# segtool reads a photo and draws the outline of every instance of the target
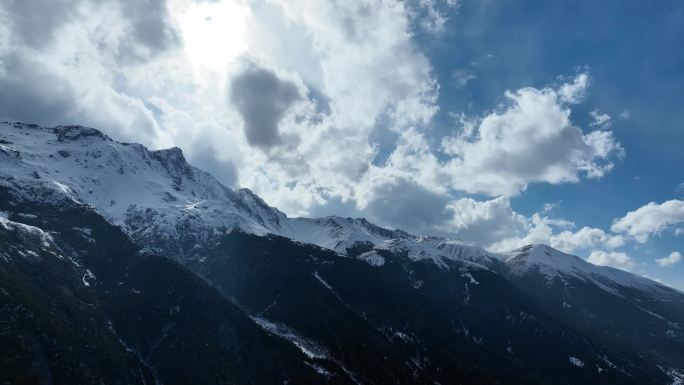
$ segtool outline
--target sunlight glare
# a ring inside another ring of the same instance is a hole
[[[190,6],[180,19],[186,55],[190,61],[198,65],[217,71],[224,70],[230,62],[246,50],[245,33],[246,24],[249,13],[248,8],[231,0],[226,0],[213,3],[196,3]]]

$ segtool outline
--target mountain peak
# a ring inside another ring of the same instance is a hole
[[[242,203],[248,206],[255,206],[264,211],[271,212],[275,213],[279,215],[285,216],[285,214],[281,212],[276,208],[267,204],[261,197],[254,193],[248,188],[241,188],[235,192],[241,200]]]
[[[612,267],[595,265],[577,256],[569,254],[544,244],[530,244],[503,254],[504,263],[509,267],[513,275],[520,276],[537,273],[544,275],[549,282],[558,278],[562,281],[568,278],[574,278],[593,283],[607,291],[614,292],[614,286],[647,288],[651,290],[660,290],[664,288],[661,284],[633,273]]]
[[[269,205],[260,197],[247,188],[241,188],[236,191],[237,202],[241,208],[249,213],[252,218],[256,220],[259,224],[272,231],[279,232],[281,228],[281,221],[287,220],[287,216],[276,208]]]
[[[184,155],[181,148],[174,146],[174,147],[152,151],[151,154],[159,158],[166,158],[173,159],[179,161],[186,162]]]
[[[256,194],[248,188],[239,188],[236,192],[238,195],[247,199],[250,199],[264,206],[268,206],[263,199]]]
[[[66,125],[62,126],[53,127],[53,131],[57,136],[59,142],[64,142],[81,140],[86,139],[95,138],[103,140],[112,141],[112,139],[100,131],[96,129],[79,125]]]
[[[164,149],[150,152],[151,156],[158,161],[168,171],[169,175],[173,178],[175,185],[180,185],[185,177],[190,180],[194,180],[193,169],[187,162],[180,147],[171,147],[173,148]]]
[[[532,265],[537,266],[541,265],[555,269],[562,270],[575,270],[578,266],[591,265],[590,263],[574,255],[568,254],[545,244],[530,244],[506,253],[505,263],[513,265]]]

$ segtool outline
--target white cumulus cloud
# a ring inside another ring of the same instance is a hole
[[[682,257],[681,253],[675,251],[671,253],[666,257],[658,259],[655,259],[655,262],[661,267],[669,267],[678,263],[681,261]]]
[[[680,223],[684,222],[684,201],[676,199],[660,203],[651,202],[633,211],[629,212],[623,217],[615,220],[611,227],[612,231],[625,234],[634,237],[638,242],[643,243],[647,241],[652,235],[659,234],[669,228]]]
[[[609,128],[612,124],[612,120],[611,116],[605,113],[602,113],[595,109],[590,112],[590,116],[592,117],[592,122],[590,122],[590,126],[604,129]]]
[[[462,198],[450,201],[446,206],[452,217],[441,225],[441,229],[446,233],[455,235],[463,239],[475,241],[493,251],[508,251],[529,244],[543,243],[568,253],[577,253],[583,251],[593,251],[598,249],[613,250],[624,246],[625,240],[621,235],[613,234],[600,229],[586,226],[574,231],[575,224],[564,219],[550,217],[543,213],[535,213],[528,217],[517,212],[512,208],[510,200],[505,195],[490,200],[480,201],[470,198]]]
[[[575,232],[566,230],[551,237],[551,246],[567,252],[573,252],[584,249],[603,248],[615,249],[623,246],[625,242],[623,236],[606,233],[604,230],[586,226]]]
[[[603,266],[608,266],[623,270],[630,271],[635,267],[635,263],[633,262],[632,258],[625,253],[621,252],[616,252],[594,251],[590,255],[587,259],[587,261],[596,265]]]
[[[445,166],[452,178],[455,189],[472,193],[513,196],[525,190],[529,183],[542,182],[554,184],[578,182],[582,174],[592,178],[600,177],[613,168],[612,156],[622,154],[623,150],[611,131],[593,131],[586,133],[571,121],[569,104],[578,102],[584,93],[588,82],[588,75],[580,74],[570,83],[565,84],[557,89],[548,88],[538,89],[529,87],[505,93],[510,105],[483,118],[477,124],[469,124],[461,135],[445,138],[442,144],[444,152],[453,157]]]

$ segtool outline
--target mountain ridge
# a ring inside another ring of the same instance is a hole
[[[247,188],[233,190],[223,185],[210,174],[189,164],[180,147],[152,151],[139,144],[118,142],[96,129],[77,125],[42,127],[33,124],[2,122],[0,126],[0,156],[14,167],[4,167],[0,174],[15,179],[22,175],[28,185],[40,179],[54,184],[54,189],[93,206],[114,224],[119,225],[134,238],[151,245],[164,244],[163,250],[152,246],[151,251],[183,258],[197,259],[192,249],[201,249],[201,243],[210,241],[217,231],[231,231],[235,229],[258,235],[273,234],[333,250],[343,255],[369,253],[376,249],[404,253],[413,260],[428,259],[443,267],[445,259],[461,259],[489,268],[500,268],[500,262],[516,270],[527,267],[540,267],[552,277],[562,270],[566,273],[604,276],[622,285],[651,286],[652,290],[665,288],[660,284],[642,277],[631,279],[632,273],[617,273],[608,267],[594,265],[580,258],[563,253],[548,246],[530,245],[505,253],[493,253],[472,242],[438,237],[413,235],[401,230],[382,228],[362,218],[346,218],[335,216],[319,218],[290,218]],[[543,253],[536,254],[534,263],[519,263],[510,256],[525,254],[517,251],[534,249],[538,247],[554,250],[547,258],[539,258]],[[188,239],[172,247],[179,233],[198,233],[198,243]],[[377,263],[383,258],[369,254],[362,257]],[[569,264],[570,256],[580,260]]]

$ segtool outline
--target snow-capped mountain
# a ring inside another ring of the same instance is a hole
[[[118,143],[95,129],[76,126],[63,126],[52,129],[20,124],[1,124],[0,129],[0,154],[3,164],[2,173],[4,177],[12,177],[18,186],[41,182],[53,183],[55,190],[60,190],[71,198],[93,206],[114,224],[124,227],[130,232],[145,231],[135,227],[134,218],[138,215],[154,215],[158,226],[169,225],[162,230],[171,232],[177,223],[189,220],[201,214],[201,221],[208,226],[232,228],[237,226],[248,232],[262,234],[271,231],[268,226],[278,226],[278,218],[285,216],[273,209],[264,210],[263,202],[247,192],[236,193],[220,184],[210,175],[187,164],[180,149],[176,148],[151,152],[140,144]]]
[[[138,144],[118,143],[95,129],[77,126],[47,128],[19,123],[4,123],[0,125],[0,326],[0,383],[31,382],[36,375],[49,380],[42,383],[136,383],[203,383],[440,384],[461,383],[494,384],[677,384],[684,380],[684,294],[644,278],[612,268],[597,266],[544,245],[531,245],[506,253],[492,253],[473,243],[384,229],[360,218],[289,218],[247,189],[230,190],[209,174],[189,165],[178,148],[153,152]]]
[[[443,258],[485,261],[492,259],[491,254],[475,244],[457,240],[415,236],[399,230],[387,230],[362,219],[331,217],[313,219],[305,218],[291,218],[267,204],[248,189],[232,190],[222,185],[211,175],[188,164],[179,148],[151,151],[139,144],[119,143],[95,129],[78,126],[65,126],[45,128],[19,123],[2,123],[0,127],[0,158],[3,164],[0,176],[21,191],[35,184],[45,185],[71,199],[92,205],[114,224],[119,225],[135,239],[143,240],[152,245],[176,240],[182,234],[193,234],[198,242],[209,240],[213,234],[237,229],[256,235],[273,234],[316,245],[346,254],[347,250],[356,246],[374,249],[405,251],[411,259],[433,258],[439,264]],[[174,253],[180,258],[192,256],[193,245],[189,248],[180,247]],[[157,238],[164,242],[153,242]]]
[[[588,262],[576,256],[565,253],[546,245],[537,244],[523,247],[502,255],[502,259],[508,268],[509,275],[520,277],[533,273],[540,273],[549,281],[557,280],[564,282],[570,279],[577,279],[592,283],[608,291],[615,291],[619,287],[631,287],[658,292],[664,290],[669,290],[649,279],[615,268],[604,266],[598,266]]]
[[[117,142],[96,129],[79,126],[61,126],[50,128],[20,123],[1,123],[0,128],[0,183],[10,186],[19,194],[31,194],[31,186],[38,185],[52,189],[56,195],[91,205],[113,224],[120,226],[136,241],[152,251],[161,252],[181,260],[203,260],[198,252],[220,235],[237,229],[255,235],[273,234],[336,251],[341,254],[357,256],[373,264],[382,264],[384,259],[375,251],[384,250],[405,255],[412,260],[431,260],[441,267],[447,267],[446,261],[453,260],[473,262],[486,268],[500,268],[503,263],[513,275],[520,275],[531,269],[545,274],[549,279],[571,277],[592,280],[603,287],[622,286],[647,287],[654,290],[664,289],[660,284],[616,269],[595,266],[581,259],[544,246],[530,246],[504,254],[491,253],[474,243],[458,240],[413,235],[400,230],[387,230],[362,219],[334,217],[316,218],[290,218],[247,189],[234,191],[218,182],[213,176],[188,164],[179,148],[152,151],[139,144]]]

